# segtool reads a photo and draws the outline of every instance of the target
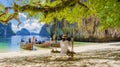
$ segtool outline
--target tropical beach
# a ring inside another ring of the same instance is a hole
[[[0,67],[12,67],[10,66],[15,67],[62,67],[60,66],[65,67],[85,67],[83,66],[88,67],[102,67],[100,66],[109,67],[119,67],[120,63],[120,43],[118,42],[116,43],[104,43],[90,44],[86,46],[85,44],[85,46],[81,45],[83,46],[78,46],[74,47],[74,50],[76,53],[73,58],[71,58],[67,56],[62,56],[58,53],[50,53],[51,49],[42,48],[42,49],[34,51],[28,51],[12,52],[4,53],[0,53]],[[58,49],[59,51],[59,48]]]
[[[120,0],[0,0],[0,67],[119,67],[120,65],[120,8],[119,10],[120,4]]]

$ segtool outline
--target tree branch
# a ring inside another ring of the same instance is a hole
[[[75,5],[77,3],[82,6],[88,9],[90,9],[88,7],[78,0],[65,0],[63,1],[55,6],[56,7],[51,7],[47,5],[43,6],[42,7],[40,3],[38,6],[34,6],[27,4],[29,5],[20,6],[15,4],[14,7],[17,8],[19,9],[17,10],[24,11],[24,10],[37,11],[42,12],[46,14],[49,12],[54,12],[59,11],[65,8],[66,7],[71,7]]]

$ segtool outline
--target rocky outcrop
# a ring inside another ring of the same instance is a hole
[[[54,23],[50,28],[51,31],[52,29],[51,34],[51,38],[52,36],[52,35],[56,33],[58,37],[60,34],[61,36],[61,32],[59,31],[62,31],[64,33],[68,33],[69,37],[71,37],[73,32],[75,33],[74,38],[75,41],[80,41],[95,42],[105,42],[116,41],[120,41],[120,27],[116,27],[112,28],[114,27],[109,27],[105,29],[100,29],[100,21],[99,21],[94,17],[92,17],[87,19],[85,18],[83,19],[81,23],[70,24],[65,21],[66,20],[60,21],[62,22],[57,21],[55,25]],[[74,32],[73,30],[74,27]]]
[[[30,35],[40,35],[38,33],[32,32],[31,31]]]
[[[78,23],[77,28],[78,28],[75,36],[75,40],[80,41],[86,41],[99,42],[103,42],[116,41],[120,41],[120,27],[116,27],[112,28],[114,27],[109,27],[105,29],[100,29],[100,22],[95,19],[97,18],[94,17],[92,17],[88,19],[83,19],[83,22],[79,25]]]
[[[16,32],[16,35],[30,35],[30,33],[27,29],[23,28],[21,30]]]
[[[43,25],[39,33],[40,36],[49,37],[50,37],[50,35],[46,29],[46,27],[47,26]]]
[[[0,23],[0,36],[11,36],[15,34],[12,30],[11,23],[5,24]]]

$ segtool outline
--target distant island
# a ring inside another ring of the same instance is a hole
[[[5,24],[0,23],[0,36],[7,36],[20,35],[36,35],[43,36],[50,37],[50,32],[49,34],[45,27],[45,25],[43,25],[39,33],[31,32],[25,28],[22,28],[19,32],[18,30],[15,34],[13,31],[11,25],[11,23]]]
[[[0,36],[11,36],[16,34],[12,31],[11,24],[12,23],[5,24],[0,23]]]

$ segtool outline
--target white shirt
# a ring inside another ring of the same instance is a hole
[[[68,48],[68,41],[61,41],[60,44],[61,48],[69,49]]]
[[[69,42],[67,40],[65,41],[60,41],[61,53],[62,54],[66,54],[68,50],[68,46]]]

